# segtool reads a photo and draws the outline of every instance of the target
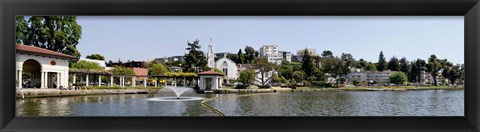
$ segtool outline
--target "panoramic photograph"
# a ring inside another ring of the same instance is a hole
[[[16,16],[16,116],[27,117],[50,116],[224,116],[379,116],[464,116],[464,83],[465,78],[464,53],[464,16]]]

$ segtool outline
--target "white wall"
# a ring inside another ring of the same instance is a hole
[[[57,72],[61,74],[60,81],[60,85],[66,87],[68,86],[68,79],[69,69],[68,64],[69,66],[68,60],[49,57],[45,57],[41,56],[31,55],[16,53],[16,70],[23,70],[23,66],[22,68],[24,62],[29,59],[33,59],[39,62],[41,66],[41,72]],[[51,65],[50,61],[55,61],[56,63],[56,65]]]
[[[239,75],[237,65],[236,67],[236,63],[229,59],[225,57],[224,58],[220,58],[219,61],[218,59],[215,65],[215,68],[217,68],[221,70],[223,70],[224,66],[223,68],[223,63],[226,62],[227,62],[228,70],[227,74],[229,75],[226,75],[227,79],[237,79]]]
[[[211,90],[218,90],[219,86],[219,76],[215,75],[204,75],[200,76],[200,79],[199,84],[200,90],[205,90],[206,88],[205,86],[206,82],[206,78],[211,78],[212,80],[212,85]]]

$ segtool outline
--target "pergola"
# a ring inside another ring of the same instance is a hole
[[[169,79],[167,78],[173,78],[171,86],[172,85],[176,87],[178,82],[177,79],[178,78],[183,78],[183,86],[186,87],[187,82],[187,78],[189,78],[191,79],[190,84],[199,84],[198,75],[195,73],[191,73],[175,72],[169,72],[159,75],[166,78],[165,80]],[[166,81],[165,84],[167,83]]]
[[[126,78],[131,78],[132,83],[131,85],[132,87],[136,87],[136,79],[140,77],[143,77],[144,79],[143,83],[144,87],[147,87],[147,79],[152,78],[154,82],[154,87],[158,87],[158,85],[162,82],[159,82],[159,79],[165,78],[164,85],[167,86],[167,81],[165,80],[172,79],[171,85],[176,87],[178,82],[176,78],[183,78],[183,86],[187,88],[187,78],[192,78],[192,81],[189,82],[191,83],[198,84],[197,74],[193,73],[179,73],[171,72],[163,74],[155,75],[120,75],[111,73],[107,71],[88,70],[82,69],[70,69],[69,74],[73,75],[72,80],[72,84],[74,85],[78,85],[77,82],[77,77],[78,75],[85,76],[85,86],[89,86],[90,85],[89,78],[91,76],[96,76],[98,79],[98,86],[102,86],[102,81],[101,76],[109,77],[109,81],[106,86],[113,87],[115,83],[114,82],[114,77],[118,77],[119,79],[119,86],[124,87],[125,87],[125,82]]]

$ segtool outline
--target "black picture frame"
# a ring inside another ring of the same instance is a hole
[[[479,79],[480,23],[480,6],[478,0],[101,0],[1,0],[0,4],[1,18],[0,30],[1,34],[0,39],[0,128],[2,132],[42,131],[174,131],[182,132],[187,131],[199,132],[242,131],[333,131],[337,132],[350,131],[363,131],[426,132],[478,132],[480,128],[479,113]],[[465,24],[465,65],[466,69],[465,92],[465,117],[459,117],[15,117],[15,79],[13,78],[15,69],[15,15],[112,15],[116,16],[131,15],[153,16],[158,15],[210,15],[227,16],[251,15],[258,16],[301,15],[305,16],[320,15],[388,15],[401,16],[406,15],[423,16],[434,16],[455,15],[464,16]]]

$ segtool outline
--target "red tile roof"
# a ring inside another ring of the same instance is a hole
[[[31,46],[20,44],[16,44],[16,52],[19,53],[31,54],[45,56],[59,58],[71,60],[77,60],[77,58],[73,56],[57,52],[50,50],[44,49],[39,47]]]
[[[132,68],[133,72],[138,76],[148,76],[148,69],[144,68]]]
[[[213,71],[207,71],[203,72],[197,73],[197,75],[218,75],[223,76],[223,74]]]

